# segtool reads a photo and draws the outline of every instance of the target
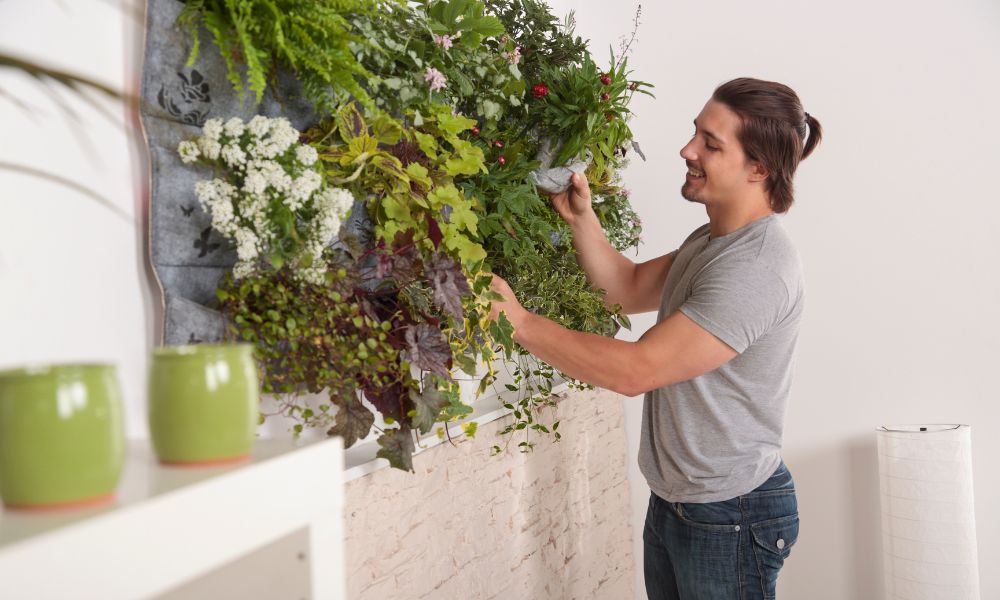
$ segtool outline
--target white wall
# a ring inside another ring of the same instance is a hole
[[[960,422],[972,424],[983,599],[1000,597],[1000,540],[1000,516],[985,509],[1000,496],[1000,474],[989,461],[1000,454],[1000,440],[988,427],[1000,415],[990,370],[1000,359],[1000,278],[994,263],[1000,256],[1000,208],[992,180],[1000,154],[1000,124],[996,112],[1000,95],[1000,8],[991,0],[957,0],[951,3],[846,0],[805,5],[789,0],[647,3],[632,64],[641,78],[656,83],[657,100],[638,99],[634,127],[651,162],[634,164],[627,176],[647,232],[640,259],[668,252],[706,218],[702,209],[678,196],[685,166],[677,153],[693,131],[690,123],[717,84],[743,74],[791,84],[826,129],[826,140],[798,171],[796,205],[784,221],[805,263],[808,299],[786,429],[786,459],[798,482],[803,533],[779,585],[784,597],[865,600],[882,597],[875,426],[901,422]],[[56,186],[0,170],[0,368],[29,361],[106,360],[119,364],[133,434],[144,432],[141,401],[147,353],[155,333],[157,302],[145,277],[140,231],[90,200]],[[86,108],[78,108],[94,148],[79,148],[54,105],[29,82],[0,71],[0,86],[41,109],[34,121],[0,97],[0,160],[52,169],[106,193],[125,213],[137,215],[126,136]],[[37,2],[10,0],[0,3],[0,48],[19,51],[124,86],[121,14],[104,2]],[[597,56],[632,27],[628,4],[560,0],[551,2],[558,12],[577,8],[581,33],[593,41]],[[635,531],[640,531],[649,490],[634,466],[641,402],[629,399],[626,426],[629,432]],[[653,324],[650,318],[635,318],[635,334]],[[641,537],[636,533],[636,557],[641,557]]]
[[[644,4],[638,45],[630,62],[639,78],[655,83],[657,100],[639,99],[633,124],[650,162],[634,162],[626,175],[646,231],[638,258],[646,259],[674,249],[697,226],[707,221],[703,208],[679,197],[685,166],[677,153],[694,131],[691,123],[717,84],[738,76],[752,76],[790,84],[826,131],[824,143],[801,166],[796,178],[797,202],[783,222],[800,250],[805,269],[807,301],[785,434],[785,459],[797,481],[802,521],[801,537],[779,581],[780,597],[818,600],[882,598],[881,549],[875,426],[893,423],[967,423],[972,425],[982,598],[1000,598],[1000,535],[1000,515],[986,508],[1000,499],[1000,473],[992,462],[1000,453],[1000,437],[992,433],[1000,412],[994,374],[1000,357],[1000,202],[995,179],[1000,158],[1000,5],[994,0],[797,2],[790,0],[677,1]],[[560,12],[576,9],[581,34],[590,39],[598,57],[606,56],[607,45],[629,30],[633,4],[561,0],[550,3]],[[649,492],[635,464],[642,399],[626,400],[635,527],[641,527]],[[633,336],[652,325],[651,317],[634,318]],[[636,534],[636,556],[641,558],[641,537]]]
[[[117,365],[125,397],[128,428],[133,437],[146,435],[143,401],[147,355],[152,346],[159,298],[153,295],[145,273],[141,196],[132,192],[139,178],[124,125],[127,119],[123,105],[92,95],[109,114],[109,119],[76,97],[55,87],[47,88],[22,75],[0,67],[0,160],[56,173],[103,194],[124,217],[104,207],[88,197],[53,183],[0,169],[0,369],[32,362],[109,362]],[[125,72],[137,68],[123,50],[128,42],[123,24],[132,12],[118,8],[118,3],[95,0],[76,2],[13,0],[0,3],[0,50],[92,78],[119,90],[127,87]],[[75,119],[66,115],[45,89],[49,89],[76,114],[78,136],[69,125]],[[32,108],[28,113],[7,98],[12,95]]]

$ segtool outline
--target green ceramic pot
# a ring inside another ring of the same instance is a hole
[[[234,462],[247,459],[253,446],[258,420],[259,384],[250,344],[199,344],[162,347],[154,350],[149,379],[148,402],[148,416],[153,446],[161,463],[177,465],[201,465]]]
[[[0,496],[6,506],[17,508],[44,508],[107,503],[112,501],[124,463],[125,443],[121,392],[113,365],[55,365],[22,368],[0,372]]]

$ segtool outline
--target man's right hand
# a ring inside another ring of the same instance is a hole
[[[638,265],[618,252],[608,241],[592,205],[592,199],[588,181],[584,175],[574,173],[571,178],[571,186],[564,192],[550,195],[554,208],[573,230],[572,239],[578,260],[593,288],[605,290],[604,300],[607,305],[620,304],[626,313],[630,314],[660,309],[662,290],[673,259],[669,254],[650,260]]]
[[[571,185],[567,190],[550,196],[554,207],[563,219],[572,227],[586,218],[589,214],[593,214],[592,199],[588,181],[584,174],[573,173],[571,177]]]

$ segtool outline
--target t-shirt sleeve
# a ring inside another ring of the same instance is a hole
[[[785,312],[789,303],[789,293],[787,287],[778,275],[761,263],[744,261],[743,262],[710,264],[692,280],[690,296],[678,309],[689,318],[741,354],[776,324]]]

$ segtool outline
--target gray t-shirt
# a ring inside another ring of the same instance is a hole
[[[654,493],[667,501],[700,503],[727,500],[756,489],[779,467],[784,417],[792,379],[792,364],[804,302],[801,261],[777,214],[770,214],[726,235],[711,239],[708,223],[695,230],[676,251],[664,287],[658,321],[678,310],[737,351],[738,355],[720,367],[695,378],[656,389],[645,395],[639,456],[640,469]]]

